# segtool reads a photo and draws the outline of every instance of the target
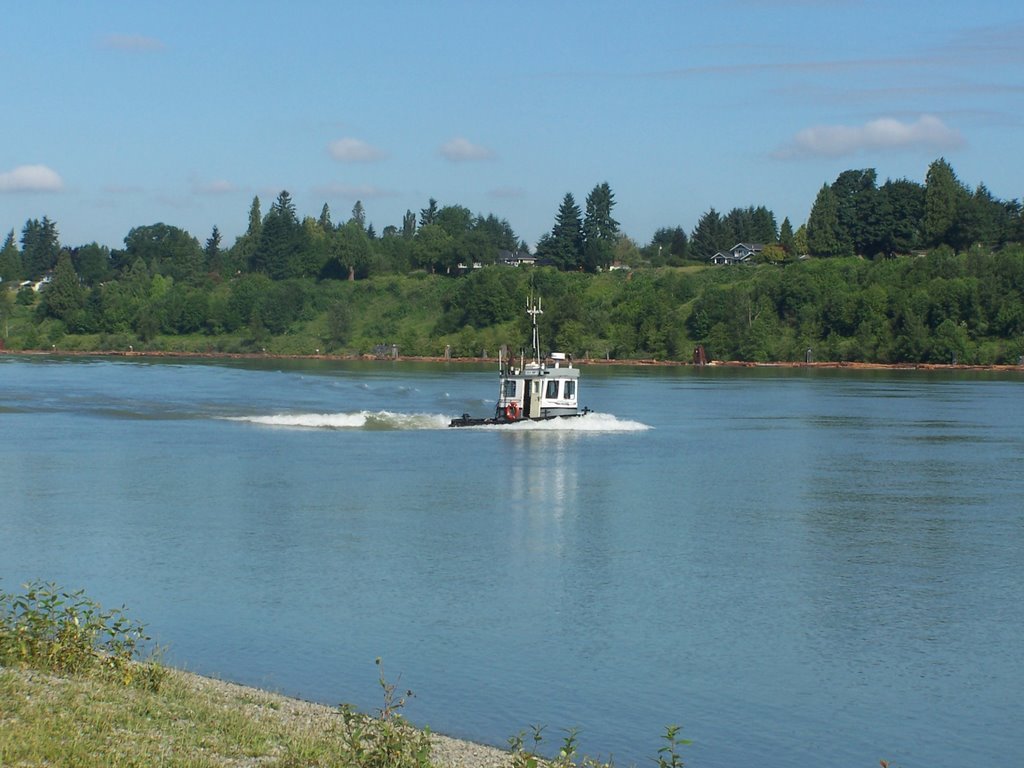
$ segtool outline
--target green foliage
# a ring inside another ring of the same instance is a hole
[[[56,265],[61,249],[56,224],[44,216],[42,220],[31,219],[26,222],[22,231],[21,242],[21,266],[23,276],[28,279],[37,280]]]
[[[15,242],[14,233],[12,228],[5,239],[3,247],[0,251],[0,286],[4,283],[13,283],[21,280],[23,272],[21,254]]]
[[[318,265],[314,265],[315,259],[310,259],[309,239],[306,231],[298,220],[294,204],[289,193],[285,189],[279,195],[261,224],[256,246],[249,260],[251,271],[265,274],[274,280],[313,275],[318,271]]]
[[[583,216],[570,193],[561,202],[554,226],[538,246],[537,256],[552,267],[514,271],[496,263],[500,252],[522,248],[508,221],[431,199],[418,218],[408,210],[401,225],[384,227],[384,237],[373,236],[360,202],[347,225],[334,226],[327,207],[300,222],[290,195],[284,190],[262,219],[258,197],[252,200],[247,231],[224,251],[216,226],[204,248],[187,232],[163,223],[133,228],[125,239],[125,249],[111,252],[96,244],[61,250],[55,223],[47,219],[26,221],[19,251],[11,229],[0,252],[0,273],[6,281],[52,273],[53,282],[38,293],[22,289],[4,317],[8,348],[85,348],[100,341],[159,349],[364,353],[381,343],[400,344],[402,355],[439,355],[447,344],[474,356],[506,344],[518,349],[530,333],[518,309],[530,294],[545,297],[543,342],[573,355],[689,360],[694,344],[703,343],[713,357],[751,360],[802,359],[810,346],[816,358],[889,362],[1015,361],[1024,335],[1024,288],[1019,241],[1024,237],[1024,219],[1019,201],[1000,201],[981,183],[970,193],[942,158],[931,165],[925,185],[902,179],[878,184],[875,169],[846,170],[819,191],[808,222],[795,230],[787,218],[779,228],[767,207],[732,208],[724,217],[713,208],[701,216],[689,239],[682,227],[661,228],[644,248],[618,232],[612,191],[606,182],[593,187]],[[753,269],[709,270],[698,263],[740,241],[763,244]],[[808,254],[833,257],[856,253],[876,260],[875,264],[839,262],[834,268],[801,261]],[[637,268],[630,275],[602,271],[614,260]],[[929,243],[935,247],[925,258],[903,258]]]
[[[947,238],[953,227],[957,217],[957,212],[968,193],[956,176],[952,168],[944,158],[940,158],[931,164],[926,175],[925,184],[924,216],[922,224],[923,236],[926,244],[933,246],[948,242]]]
[[[692,257],[706,262],[719,251],[730,248],[735,243],[720,214],[712,207],[700,217],[691,235],[689,247]]]
[[[666,727],[663,738],[666,743],[659,749],[657,762],[658,768],[683,768],[684,763],[679,754],[680,747],[692,744],[691,740],[682,738],[679,734],[681,729],[680,725],[671,725]]]
[[[52,283],[43,291],[40,311],[43,316],[56,318],[69,323],[81,320],[77,316],[85,306],[86,294],[75,271],[68,254],[63,252],[58,262],[53,277]]]
[[[562,270],[572,270],[582,267],[584,242],[583,221],[580,209],[571,193],[566,193],[559,208],[554,225],[550,233],[544,236],[537,246],[537,255]]]
[[[204,253],[198,241],[186,231],[161,223],[133,228],[125,238],[125,251],[119,255],[119,261],[123,264],[132,264],[139,260],[145,264],[151,274],[161,274],[178,280],[191,281],[199,279],[205,270],[205,260]]]
[[[409,725],[401,714],[409,698],[413,696],[412,691],[406,691],[405,695],[396,695],[397,684],[388,681],[384,674],[382,662],[379,657],[375,661],[379,671],[379,683],[383,692],[384,702],[375,719],[361,714],[348,705],[342,705],[340,711],[346,727],[345,746],[353,765],[363,768],[430,768],[431,741],[429,729],[418,730]]]
[[[614,768],[613,760],[605,761],[587,756],[578,757],[578,729],[566,729],[557,757],[547,758],[542,755],[543,732],[546,726],[531,725],[531,744],[528,748],[525,742],[526,734],[524,730],[507,740],[511,754],[511,768]]]
[[[111,255],[109,249],[94,242],[71,251],[71,258],[76,271],[84,284],[94,286],[112,277],[112,270]]]
[[[162,679],[161,670],[152,662],[142,666],[133,663],[143,643],[149,640],[142,625],[130,620],[122,609],[105,610],[81,591],[71,592],[62,590],[53,584],[36,582],[24,585],[25,593],[9,594],[0,590],[0,666],[22,665],[60,674],[79,674],[91,672],[109,672],[126,685],[135,681],[152,690],[158,688]]]
[[[810,213],[807,224],[807,244],[811,255],[827,257],[852,254],[852,244],[846,239],[840,227],[839,206],[836,195],[829,185],[824,185],[819,192]]]

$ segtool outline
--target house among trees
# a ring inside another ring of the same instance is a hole
[[[763,251],[765,245],[758,243],[744,243],[742,242],[735,245],[727,251],[718,251],[712,256],[710,260],[712,264],[721,265],[733,265],[748,262],[754,255]]]
[[[524,265],[533,266],[537,263],[537,258],[524,251],[519,251],[517,254],[505,249],[499,251],[498,263],[503,265],[516,267]]]

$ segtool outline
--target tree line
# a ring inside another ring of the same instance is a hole
[[[621,232],[613,214],[616,198],[607,182],[594,186],[582,211],[571,193],[564,196],[551,229],[536,246],[540,268],[524,271],[494,266],[502,253],[528,250],[505,219],[434,201],[378,234],[358,201],[343,224],[334,224],[326,202],[318,217],[299,218],[289,193],[282,191],[264,216],[258,196],[251,203],[247,230],[226,248],[216,226],[203,244],[183,229],[161,223],[132,228],[120,250],[92,244],[73,248],[61,245],[56,223],[45,217],[25,222],[19,243],[10,230],[0,251],[0,275],[7,284],[49,276],[46,290],[0,291],[5,336],[17,304],[21,336],[12,345],[35,346],[67,335],[152,344],[160,337],[197,335],[212,340],[231,335],[236,348],[263,348],[279,336],[312,339],[305,350],[365,351],[372,344],[401,340],[407,354],[436,354],[446,344],[471,355],[495,348],[520,319],[517,310],[529,292],[544,294],[552,309],[546,319],[561,348],[581,356],[687,358],[699,343],[714,357],[751,360],[816,358],[876,361],[1016,361],[1024,287],[1017,278],[1023,227],[1019,202],[995,200],[982,183],[971,193],[943,158],[932,162],[923,185],[905,180],[878,182],[874,169],[845,171],[820,190],[807,222],[794,231],[787,218],[777,227],[774,213],[764,206],[705,212],[689,235],[680,227],[660,228],[642,249]],[[788,266],[784,269],[695,269],[715,253],[739,242],[763,244],[758,260]],[[606,271],[615,261],[656,268],[615,275]],[[923,260],[889,257],[927,252]]]

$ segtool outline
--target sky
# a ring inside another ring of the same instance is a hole
[[[35,0],[5,4],[0,61],[0,230],[19,235],[27,219],[50,217],[65,245],[101,244],[120,248],[131,227],[161,222],[186,229],[202,243],[216,224],[227,247],[246,229],[251,201],[258,195],[264,215],[281,190],[290,192],[300,216],[317,216],[326,202],[336,224],[348,219],[358,199],[377,233],[434,200],[505,219],[531,247],[549,230],[566,192],[581,206],[596,184],[609,183],[622,232],[643,246],[661,226],[691,231],[704,211],[763,205],[796,227],[805,222],[818,190],[846,169],[875,168],[880,182],[903,177],[923,183],[929,163],[944,156],[968,188],[983,183],[1000,199],[1020,199],[1024,190],[1024,7],[1004,0],[884,0],[721,0],[717,2],[506,1],[358,2],[240,0],[89,2]]]

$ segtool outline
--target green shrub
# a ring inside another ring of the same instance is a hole
[[[142,625],[130,620],[121,609],[105,610],[81,591],[67,592],[51,583],[36,582],[23,585],[25,593],[16,595],[0,591],[0,666],[22,665],[60,674],[77,674],[93,672],[110,672],[127,685],[134,682],[145,688],[156,690],[163,678],[163,669],[153,661],[145,664],[134,663],[143,643],[149,640]]]
[[[412,727],[400,714],[412,692],[408,690],[404,696],[396,696],[396,685],[385,678],[381,659],[377,657],[376,661],[379,671],[379,681],[384,697],[384,703],[378,712],[378,718],[373,718],[360,714],[349,705],[342,705],[340,710],[347,729],[345,741],[354,764],[365,768],[430,768],[431,739],[429,729],[419,730]]]

